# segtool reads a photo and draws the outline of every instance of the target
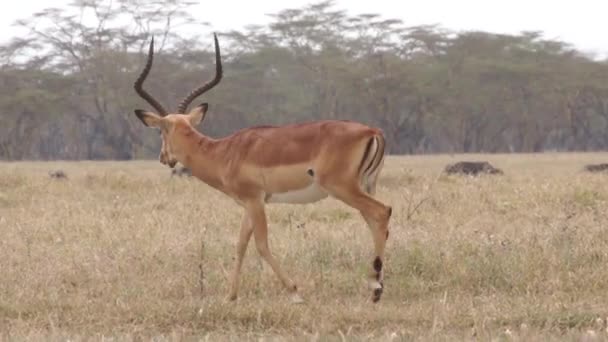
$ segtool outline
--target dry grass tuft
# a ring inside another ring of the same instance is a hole
[[[35,340],[100,340],[111,336],[119,341],[154,337],[158,340],[207,339],[214,341],[267,338],[307,340],[471,340],[600,340],[608,338],[606,331],[608,276],[605,267],[608,261],[608,192],[606,175],[581,172],[581,165],[607,158],[602,154],[549,154],[541,155],[477,156],[500,164],[507,175],[503,177],[458,178],[442,176],[442,166],[459,156],[425,156],[389,158],[380,181],[378,196],[394,207],[387,253],[386,290],[381,302],[373,306],[363,280],[372,260],[372,238],[357,212],[334,200],[306,206],[279,205],[269,206],[271,249],[302,290],[307,304],[294,307],[274,276],[251,245],[245,262],[239,302],[226,304],[227,280],[232,266],[241,210],[231,201],[193,178],[172,177],[157,162],[3,163],[0,168],[0,339]],[[71,177],[59,182],[49,178],[47,171],[62,168]],[[204,294],[201,299],[200,264],[204,272]],[[205,256],[198,254],[204,241]]]

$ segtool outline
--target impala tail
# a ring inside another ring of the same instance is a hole
[[[381,131],[379,131],[368,140],[359,168],[359,177],[361,186],[364,191],[371,195],[374,195],[376,187],[378,176],[384,164],[385,143],[385,139]]]

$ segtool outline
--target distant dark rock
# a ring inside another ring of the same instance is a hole
[[[49,176],[54,179],[66,179],[68,178],[66,173],[62,170],[56,170],[52,171],[49,171]]]
[[[597,173],[598,172],[608,172],[608,163],[602,163],[600,164],[591,164],[587,165],[584,167],[585,171]]]
[[[482,174],[487,174],[502,175],[503,171],[493,166],[488,162],[484,161],[480,162],[462,161],[446,166],[445,171],[447,174],[451,174],[472,175],[474,176]]]

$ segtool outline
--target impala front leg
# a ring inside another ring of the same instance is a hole
[[[303,300],[299,295],[295,284],[282,270],[270,251],[268,244],[268,236],[266,215],[264,209],[264,205],[261,203],[255,202],[248,205],[248,212],[253,224],[253,233],[255,240],[257,249],[260,255],[271,267],[286,289],[291,293],[293,302],[302,304]]]
[[[237,244],[237,255],[235,264],[231,280],[231,287],[228,299],[231,300],[236,300],[238,291],[240,274],[242,265],[249,241],[251,237],[253,230],[253,226],[251,220],[248,215],[246,211],[245,212],[242,219],[239,237]]]

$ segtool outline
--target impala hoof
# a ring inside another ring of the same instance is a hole
[[[370,281],[369,282],[369,288],[372,290],[373,294],[372,299],[374,303],[378,302],[380,299],[382,295],[383,291],[383,283],[376,280],[372,280]]]
[[[372,301],[375,303],[377,303],[381,298],[383,292],[383,288],[378,288],[380,289],[375,289],[373,292]]]
[[[295,293],[291,295],[291,302],[294,304],[301,304],[305,303],[304,299],[297,293]]]

